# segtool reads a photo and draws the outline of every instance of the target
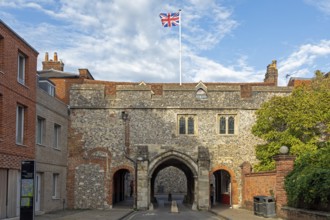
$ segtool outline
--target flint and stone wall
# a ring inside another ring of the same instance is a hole
[[[165,168],[159,172],[156,178],[155,183],[155,193],[161,194],[176,193],[184,193],[184,195],[187,191],[187,179],[184,173],[179,169],[175,167],[171,166],[166,168]]]
[[[202,86],[207,87],[207,99],[196,99],[196,89],[198,85],[189,84],[185,85],[162,85],[157,87],[143,84],[137,85],[109,85],[105,82],[99,82],[94,84],[73,85],[70,92],[71,120],[69,143],[69,150],[83,155],[96,148],[106,149],[111,155],[108,166],[109,178],[112,169],[128,165],[134,169],[134,163],[125,157],[124,151],[126,149],[130,158],[136,159],[137,149],[141,146],[146,146],[148,160],[142,163],[138,163],[138,201],[147,206],[150,201],[148,191],[148,161],[150,164],[161,154],[174,151],[180,152],[193,160],[199,166],[197,181],[199,192],[195,192],[199,207],[208,208],[209,204],[209,175],[218,167],[223,167],[236,177],[233,184],[236,188],[233,200],[234,204],[239,205],[242,201],[240,165],[245,161],[255,164],[256,160],[254,147],[262,142],[250,133],[255,120],[255,112],[263,102],[274,96],[290,94],[291,89],[272,86],[251,86],[248,95],[243,95],[239,85],[223,85],[211,84]],[[103,208],[102,204],[110,205],[111,201],[103,191],[91,189],[95,193],[91,195],[75,186],[72,193],[68,192],[77,209],[91,206],[85,202],[79,203],[74,195],[87,196],[94,201],[103,197],[103,203],[97,204],[98,208]],[[179,114],[191,115],[195,116],[196,130],[196,135],[178,135],[177,120]],[[235,135],[219,135],[217,117],[222,114],[228,114],[235,115]],[[199,159],[199,147],[205,148],[208,154],[204,162]],[[95,166],[80,159],[79,163],[75,162],[74,167],[81,163],[87,166]],[[123,110],[129,115],[127,121],[122,120]],[[75,179],[79,179],[81,174],[75,171]],[[103,186],[96,186],[91,183],[90,188],[98,188]],[[111,185],[108,193],[112,193]],[[124,127],[127,122],[128,127]]]

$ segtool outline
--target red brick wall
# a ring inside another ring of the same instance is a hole
[[[69,104],[69,98],[70,88],[72,85],[73,84],[82,84],[84,81],[84,79],[80,78],[71,78],[73,79],[67,78],[50,78],[52,82],[56,85],[56,97],[66,104]]]
[[[252,210],[253,208],[253,197],[256,196],[262,195],[263,196],[275,196],[273,195],[272,195],[275,191],[276,176],[276,172],[263,172],[261,173],[255,173],[247,174],[242,178],[245,178],[245,182],[243,194],[244,194],[244,199],[243,203],[245,207]]]
[[[242,171],[242,204],[245,208],[253,210],[253,200],[254,196],[274,196],[276,184],[276,171],[268,172],[251,173],[251,165],[247,162],[246,162],[241,165]]]
[[[0,122],[0,168],[20,169],[20,162],[24,159],[34,159],[35,151],[36,104],[36,72],[38,52],[32,48],[20,37],[7,27],[4,23],[0,22],[0,38],[2,50],[0,51],[6,56],[2,56],[0,79]],[[18,104],[19,104],[25,107],[24,118],[24,140],[22,145],[16,145],[16,109]],[[18,59],[18,54],[20,53],[26,55],[25,62],[25,84],[23,85],[17,81]]]

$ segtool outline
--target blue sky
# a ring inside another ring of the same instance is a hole
[[[88,68],[95,79],[115,81],[179,82],[179,27],[163,28],[159,18],[160,12],[175,12],[182,8],[182,82],[258,82],[263,81],[267,65],[276,59],[279,71],[279,85],[287,85],[286,74],[295,77],[312,77],[315,70],[330,71],[330,0],[166,0],[79,0],[75,1],[65,0],[0,0],[0,18],[39,52],[38,69],[40,69],[45,52],[49,52],[51,58],[55,51],[65,64],[65,71],[77,73],[79,68]]]

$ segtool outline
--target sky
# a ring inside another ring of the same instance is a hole
[[[286,86],[290,77],[311,78],[316,70],[330,72],[330,0],[96,0],[0,0],[0,19],[9,26],[39,52],[38,61],[38,70],[42,69],[42,62],[47,51],[51,59],[55,51],[65,65],[65,72],[78,73],[79,68],[87,68],[96,80],[142,82],[179,82],[180,74],[179,27],[162,27],[159,13],[177,12],[181,8],[182,82],[263,82],[267,66],[276,59],[279,73],[279,85]]]

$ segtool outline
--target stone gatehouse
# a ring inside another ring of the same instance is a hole
[[[272,97],[286,95],[291,92],[291,88],[277,86],[277,75],[276,61],[268,66],[264,82],[256,83],[185,83],[181,85],[174,83],[127,83],[100,81],[85,79],[83,83],[72,85],[70,91],[70,122],[68,146],[69,155],[68,174],[68,205],[73,208],[110,208],[118,202],[132,195],[137,209],[147,209],[151,207],[155,196],[161,187],[162,181],[156,180],[158,175],[172,175],[185,185],[180,192],[184,194],[184,201],[190,204],[193,209],[208,209],[211,203],[217,202],[240,206],[242,201],[241,164],[247,160],[252,164],[256,162],[255,146],[262,141],[251,134],[251,128],[255,120],[255,111],[260,108],[261,104]]]

